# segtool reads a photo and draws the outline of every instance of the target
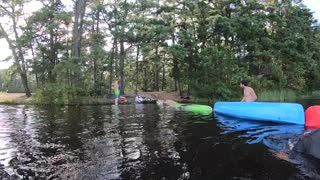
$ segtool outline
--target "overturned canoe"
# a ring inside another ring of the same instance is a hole
[[[218,102],[214,104],[214,109],[215,113],[221,114],[242,119],[251,120],[263,121],[267,121],[281,123],[286,123],[299,124],[304,125],[305,123],[304,109],[303,109],[302,105],[295,103],[287,103],[265,102]]]

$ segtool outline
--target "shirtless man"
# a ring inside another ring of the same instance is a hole
[[[257,97],[255,92],[252,88],[248,86],[248,82],[246,80],[242,80],[240,84],[240,87],[244,89],[244,96],[241,101],[242,102],[251,102],[256,101]]]

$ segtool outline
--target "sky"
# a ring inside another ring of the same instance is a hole
[[[7,42],[6,43],[5,39],[0,39],[0,69],[5,69],[11,66],[12,65],[12,61],[7,62],[1,61],[11,55],[11,51],[9,50]],[[310,11],[315,13],[313,14],[316,20],[317,19],[320,23],[320,0],[304,0],[304,4],[310,9],[312,10]],[[27,13],[31,13],[34,11],[38,10],[41,6],[42,5],[38,3],[40,2],[31,1],[31,3],[30,4],[26,6],[26,11]]]
[[[310,9],[312,10],[310,11],[315,13],[313,15],[320,23],[320,0],[304,0],[304,4]]]
[[[12,61],[6,62],[2,61],[12,54],[5,39],[3,38],[1,39],[0,40],[0,69],[6,69],[12,65],[13,63]],[[28,3],[24,9],[25,13],[30,14],[35,11],[36,11],[41,8],[41,3],[37,1],[31,1],[29,4]],[[1,18],[0,21],[1,22],[5,24],[6,19]]]

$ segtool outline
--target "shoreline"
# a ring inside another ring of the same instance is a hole
[[[40,102],[40,103],[33,101],[33,96],[28,98],[24,93],[12,93],[0,92],[0,105],[114,105],[114,97],[101,97],[87,96],[79,97],[73,101],[60,104],[48,103]],[[165,101],[169,100],[174,101],[178,103],[191,104],[189,103],[208,105],[212,105],[215,101],[211,99],[202,99],[192,98],[188,100],[180,99],[179,92],[172,92],[160,91],[158,92],[138,92],[138,95],[153,100],[160,100]],[[119,104],[135,104],[135,92],[129,92],[122,96],[127,97],[127,102],[119,102]],[[300,98],[303,100],[314,99],[320,99],[320,96],[305,96]],[[284,102],[292,102],[290,101],[281,101]],[[269,102],[274,102],[273,100]]]
[[[32,99],[32,97],[28,97],[23,93],[10,93],[0,92],[0,104],[3,105],[22,105],[33,104]]]
[[[0,105],[50,105],[53,103],[38,103],[34,101],[33,102],[33,97],[28,97],[23,93],[12,93],[0,92]],[[56,104],[59,105],[109,105],[113,105],[114,103],[114,98],[100,97],[92,97],[88,96],[90,97],[80,97],[75,100],[71,102],[60,104]],[[185,102],[180,100],[177,92],[163,92],[159,91],[161,92],[138,92],[138,96],[139,95],[149,99],[156,100],[170,100],[178,102]],[[131,92],[130,92],[122,96],[127,97],[127,102],[119,102],[119,104],[134,104],[135,102],[135,93]],[[191,101],[186,102],[187,103]]]

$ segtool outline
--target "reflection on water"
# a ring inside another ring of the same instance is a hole
[[[295,177],[297,179],[319,179],[320,175],[319,166],[320,161],[312,157],[303,153],[292,150],[299,140],[303,137],[305,133],[309,132],[313,129],[305,129],[304,125],[286,124],[282,124],[266,122],[239,119],[223,115],[215,114],[218,126],[222,128],[223,130],[222,134],[230,135],[235,136],[236,139],[240,139],[244,140],[249,144],[263,144],[270,149],[272,153],[273,151],[277,157],[288,160],[294,164],[298,167],[300,171],[299,176]],[[304,100],[302,103],[306,110],[309,106],[319,104],[317,100],[312,100]]]
[[[294,166],[289,163],[280,160],[273,156],[265,145],[257,143],[269,133],[284,133],[289,127],[279,126],[254,124],[204,115],[188,113],[176,110],[167,106],[152,104],[145,105],[139,104],[135,105],[105,106],[36,107],[32,106],[0,106],[0,178],[3,170],[13,177],[23,179],[109,179],[220,179],[282,179],[282,177],[295,178],[298,171]],[[295,133],[300,133],[301,127],[292,127]]]
[[[304,130],[304,126],[302,125],[288,124],[282,124],[265,122],[248,120],[244,120],[226,116],[215,114],[216,120],[217,118],[218,125],[224,129],[224,133],[239,133],[238,137],[245,137],[248,144],[249,143],[250,144],[262,142],[269,143],[265,141],[268,137],[276,135],[289,135],[287,134],[299,136],[303,134]],[[271,148],[276,149],[280,149],[277,147],[272,146],[274,147]]]

